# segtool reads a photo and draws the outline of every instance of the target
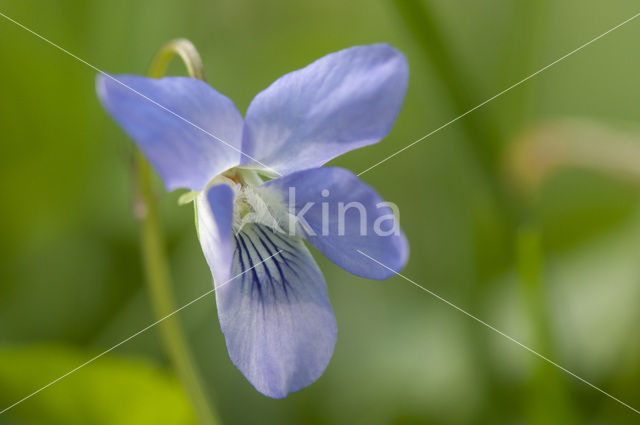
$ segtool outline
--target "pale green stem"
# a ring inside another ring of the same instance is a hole
[[[195,78],[205,81],[204,68],[199,54],[191,42],[185,39],[175,39],[164,45],[158,52],[153,60],[148,73],[150,77],[157,78],[162,77],[165,73],[169,63],[176,55],[180,56],[187,69],[189,76]]]
[[[141,246],[145,273],[155,314],[159,320],[175,312],[176,308],[173,298],[170,269],[167,260],[165,239],[162,229],[157,199],[153,190],[152,177],[152,169],[139,151],[136,157],[138,193],[138,214],[141,224]],[[214,410],[211,397],[206,394],[177,317],[172,316],[165,319],[158,325],[160,330],[165,348],[176,372],[194,408],[198,421],[202,425],[214,425],[220,423]],[[176,40],[167,44],[159,51],[150,68],[149,75],[153,77],[159,77],[163,75],[171,58],[177,54],[183,59],[191,76],[196,78],[205,79],[200,58],[192,44],[186,40]]]
[[[554,346],[543,278],[544,266],[544,255],[540,228],[534,221],[530,220],[519,227],[517,235],[517,267],[520,278],[525,311],[531,321],[533,334],[532,338],[533,346],[541,352],[553,357]],[[544,362],[537,362],[528,387],[527,406],[528,423],[532,425],[572,425],[577,423],[576,413],[572,404],[566,379],[557,368]]]

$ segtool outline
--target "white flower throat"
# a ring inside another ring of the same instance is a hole
[[[289,218],[290,214],[287,205],[278,191],[265,187],[236,185],[236,197],[234,205],[234,217],[233,224],[234,232],[239,233],[245,225],[253,223],[264,225],[279,233],[288,233],[290,219]]]
[[[295,233],[288,233],[292,223],[287,204],[280,193],[274,189],[262,186],[263,181],[258,174],[251,170],[235,168],[213,178],[207,187],[218,184],[226,184],[233,188],[235,195],[233,214],[233,231],[237,234],[247,225],[252,223],[264,225],[276,232],[286,233],[290,235]],[[198,199],[195,206],[200,202],[206,202],[205,196],[206,188],[201,192],[188,192],[181,196],[178,202],[182,205]]]

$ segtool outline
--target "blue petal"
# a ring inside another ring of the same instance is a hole
[[[242,158],[242,164],[258,168],[265,164],[282,174],[319,166],[348,151],[378,142],[390,131],[401,106],[407,88],[408,68],[404,54],[385,44],[358,46],[327,55],[304,68],[285,75],[255,97],[247,110],[243,140],[243,150],[248,156]]]
[[[153,79],[139,76],[121,75],[109,77],[100,74],[97,78],[97,91],[103,106],[137,144],[163,180],[167,189],[186,188],[193,190],[202,190],[211,179],[223,171],[238,164],[240,160],[243,118],[230,100],[200,80],[183,77],[172,77]]]
[[[233,214],[233,209],[235,194],[234,190],[226,184],[217,184],[200,193],[196,201],[196,208],[198,220],[198,231],[200,243],[207,262],[212,272],[216,286],[225,284],[231,277],[231,267],[234,249],[232,232]]]
[[[341,168],[323,167],[294,173],[281,178],[269,181],[264,186],[276,189],[280,192],[285,203],[289,205],[290,212],[305,220],[299,222],[299,227],[304,233],[307,240],[333,262],[344,269],[358,276],[375,279],[384,279],[394,275],[392,271],[372,261],[362,254],[358,250],[374,258],[394,271],[399,272],[407,263],[409,251],[407,242],[392,211],[374,190],[349,171]]]
[[[301,239],[275,233],[265,226],[257,224],[248,224],[234,237],[235,253],[232,270],[234,275],[246,272],[216,291],[219,318],[231,360],[258,391],[272,398],[282,398],[309,385],[319,378],[326,368],[332,355],[337,335],[336,323],[328,297],[324,278]]]

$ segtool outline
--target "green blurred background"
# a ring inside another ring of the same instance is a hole
[[[405,275],[637,408],[640,404],[640,231],[639,188],[640,20],[635,20],[361,177],[401,209],[401,222],[412,247]],[[328,53],[357,44],[388,42],[407,54],[411,72],[408,96],[394,129],[382,143],[346,155],[331,163],[359,172],[640,11],[636,0],[602,2],[573,0],[325,1],[46,0],[0,1],[0,11],[107,72],[144,74],[155,51],[171,38],[187,37],[200,49],[209,82],[244,111],[254,95],[280,76]],[[0,410],[148,325],[154,319],[140,263],[137,223],[132,214],[132,144],[99,106],[93,86],[96,72],[0,16],[0,298]],[[638,415],[398,277],[380,283],[354,277],[316,255],[327,281],[340,332],[335,354],[321,380],[284,400],[271,400],[256,392],[229,361],[211,295],[178,314],[211,400],[224,424],[638,424]],[[150,330],[0,416],[0,424],[191,424],[198,423],[165,354],[158,330]],[[177,207],[178,191],[161,198],[178,306],[211,289],[211,277],[196,240],[191,207]],[[171,73],[184,73],[176,63]]]

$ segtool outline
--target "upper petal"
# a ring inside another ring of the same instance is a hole
[[[202,81],[184,77],[168,77],[157,79],[131,75],[106,76],[101,74],[97,78],[97,90],[101,103],[136,143],[162,178],[168,190],[183,188],[201,191],[211,179],[223,171],[238,164],[240,159],[243,119],[233,102]]]
[[[319,378],[326,368],[332,355],[337,335],[337,329],[323,276],[300,238],[293,238],[273,232],[270,228],[257,224],[247,224],[234,236],[235,252],[233,263],[233,274],[237,277],[228,284],[218,287],[216,294],[219,318],[231,360],[259,392],[274,398],[282,398],[309,385]]]
[[[401,106],[406,91],[408,76],[408,67],[403,54],[385,43],[366,46],[357,46],[327,55],[304,68],[285,75],[255,97],[247,110],[243,140],[243,150],[248,156],[241,158],[242,164],[258,168],[265,164],[282,174],[320,166],[333,158],[354,149],[378,142],[389,132]]]
[[[290,214],[295,215],[298,229],[304,233],[307,240],[333,262],[344,269],[358,276],[375,279],[384,279],[394,274],[389,268],[396,272],[400,271],[407,262],[409,250],[407,242],[391,209],[374,190],[349,171],[341,168],[323,167],[298,172],[264,183],[264,187],[278,190],[284,202],[288,204]],[[363,253],[377,259],[388,268],[375,263],[362,254]]]

